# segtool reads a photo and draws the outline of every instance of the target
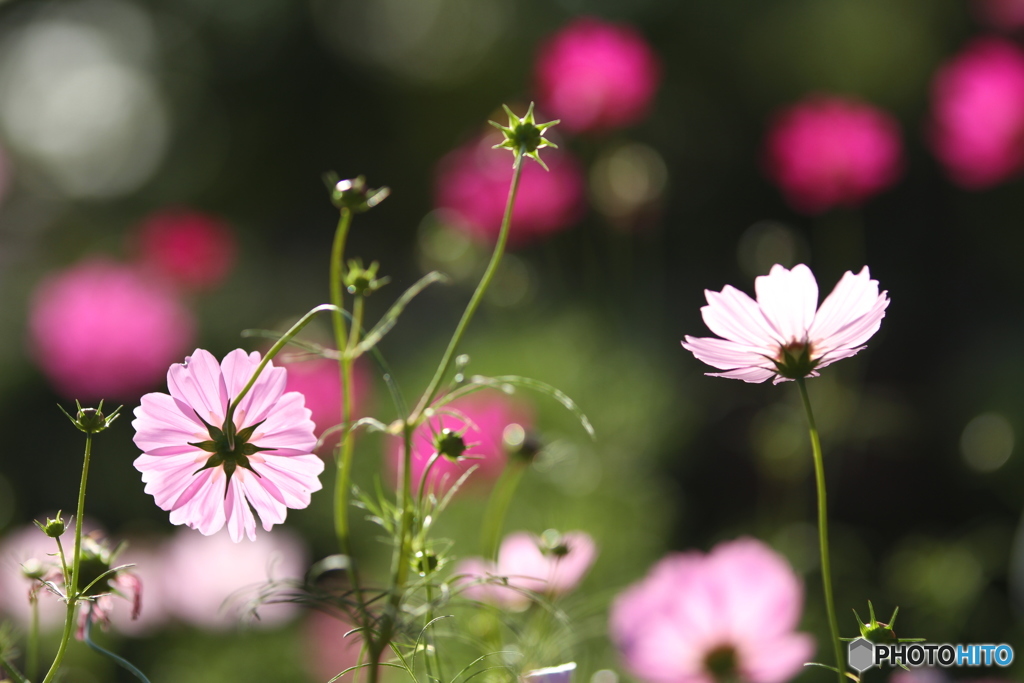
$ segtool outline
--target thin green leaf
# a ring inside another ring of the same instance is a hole
[[[510,655],[522,656],[522,653],[515,651],[497,651],[485,654],[475,659],[467,665],[452,678],[451,683],[455,683],[458,679],[472,667],[490,657],[498,655]],[[496,668],[505,668],[503,667],[493,667]]]
[[[354,356],[356,357],[376,346],[379,341],[392,329],[397,322],[399,316],[410,301],[431,284],[437,282],[447,282],[449,278],[438,271],[432,271],[423,277],[406,290],[357,346],[354,350]]]
[[[351,424],[350,431],[354,432],[360,427],[364,427],[371,432],[387,432],[387,425],[371,417],[365,417],[357,420]],[[333,434],[346,429],[346,424],[340,423],[325,429],[314,447],[314,451],[319,450],[325,443],[327,438]]]
[[[26,677],[25,677],[17,670],[15,666],[4,659],[0,657],[0,665],[10,673],[14,678],[17,683],[30,683]]]
[[[574,401],[562,391],[547,383],[530,378],[514,375],[491,377],[479,375],[473,375],[467,385],[441,399],[436,405],[443,405],[460,396],[465,395],[480,388],[495,388],[509,394],[508,387],[520,387],[534,391],[552,398],[576,416],[584,429],[592,439],[596,441],[596,434],[588,418]]]
[[[349,667],[330,679],[327,683],[333,683],[346,674],[359,669],[372,666],[372,663],[362,663]],[[387,662],[378,662],[377,665],[400,669],[404,669],[407,667]]]

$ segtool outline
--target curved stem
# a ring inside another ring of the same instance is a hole
[[[443,379],[450,367],[461,339],[481,300],[496,272],[504,252],[510,227],[512,214],[520,180],[523,156],[519,149],[512,180],[498,238],[490,261],[481,280],[473,294],[453,335],[438,367],[431,381],[410,418],[413,425],[418,424],[423,412],[430,404],[436,395]]]
[[[839,682],[844,683],[845,679],[843,672],[845,668],[834,603],[832,588],[828,536],[827,500],[822,451],[819,437],[804,379],[800,378],[796,380],[800,393],[808,424],[814,462],[817,493],[818,523],[821,568],[824,594]]]
[[[346,328],[344,305],[344,254],[353,213],[347,208],[342,208],[332,244],[329,278],[330,299],[333,307],[332,324],[336,347],[339,353],[339,371],[342,390],[341,419],[345,428],[336,461],[336,473],[334,497],[334,524],[340,552],[347,557],[347,574],[351,585],[356,594],[361,620],[360,626],[367,627],[370,621],[365,608],[358,572],[352,552],[348,511],[354,441],[351,429],[354,393],[353,389],[352,356],[351,352],[357,343],[362,325],[362,297],[356,296],[353,309],[351,332]]]
[[[70,575],[70,584],[66,584],[68,606],[66,612],[64,629],[58,651],[50,669],[43,680],[43,683],[50,683],[58,671],[70,640],[74,625],[76,608],[79,596],[78,589],[80,570],[82,529],[84,513],[86,490],[91,454],[92,435],[87,433],[83,461],[83,465],[75,521],[75,542]]]
[[[322,304],[310,310],[298,321],[279,339],[275,343],[265,355],[255,370],[247,383],[235,398],[231,401],[226,412],[225,421],[225,431],[228,438],[230,447],[234,449],[234,426],[233,415],[241,401],[253,387],[256,381],[266,366],[280,351],[293,338],[319,313],[330,310],[335,312],[336,308],[333,304]]]

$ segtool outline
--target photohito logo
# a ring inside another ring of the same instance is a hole
[[[884,662],[891,665],[952,667],[957,666],[991,666],[1008,667],[1014,660],[1014,649],[1008,644],[943,644],[921,643],[896,643],[885,645],[876,645],[861,637],[849,642],[848,653],[848,662],[850,667],[860,673],[874,666],[881,666]]]

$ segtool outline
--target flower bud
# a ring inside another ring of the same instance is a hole
[[[515,155],[514,167],[518,167],[522,156],[528,156],[536,161],[547,171],[547,167],[539,156],[539,150],[546,147],[557,148],[555,144],[543,137],[546,129],[560,122],[556,120],[541,124],[536,123],[534,116],[534,103],[531,102],[526,114],[521,119],[506,105],[502,105],[509,119],[509,126],[503,126],[493,121],[488,121],[491,125],[501,131],[505,139],[493,148],[503,148],[511,150]]]
[[[526,463],[532,462],[543,448],[543,444],[539,438],[527,431],[519,423],[511,423],[504,428],[502,435],[502,442],[510,459],[517,460]]]
[[[107,417],[102,411],[103,403],[102,399],[97,408],[83,408],[76,399],[77,412],[74,418],[62,407],[58,406],[78,429],[87,434],[96,434],[105,430],[119,417],[120,406]]]
[[[41,580],[47,575],[47,569],[39,559],[35,558],[29,558],[21,566],[21,572],[24,577],[31,580]]]
[[[459,459],[468,448],[462,434],[455,432],[448,428],[444,428],[435,436],[434,443],[435,451],[440,455],[450,460],[455,461]]]
[[[390,193],[390,189],[386,187],[371,189],[366,186],[365,176],[359,176],[353,179],[340,180],[333,172],[325,175],[324,179],[330,189],[332,202],[338,209],[347,209],[355,213],[361,213],[369,210],[385,199]]]
[[[55,519],[47,518],[44,524],[34,520],[34,522],[48,537],[55,538],[59,537],[66,531],[66,525],[59,510]]]
[[[391,279],[387,277],[380,278],[376,277],[380,262],[374,262],[367,268],[363,268],[361,260],[349,260],[348,268],[343,278],[347,290],[351,295],[368,296],[388,283]]]
[[[433,572],[438,568],[439,562],[438,557],[433,553],[429,551],[418,551],[414,554],[413,563],[413,567],[420,577],[424,577]]]

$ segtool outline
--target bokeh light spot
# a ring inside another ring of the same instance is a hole
[[[984,473],[996,471],[1007,462],[1013,451],[1015,438],[1013,427],[1005,417],[996,413],[985,413],[976,417],[969,422],[962,432],[960,443],[962,455],[966,464],[976,471]]]

